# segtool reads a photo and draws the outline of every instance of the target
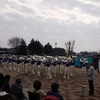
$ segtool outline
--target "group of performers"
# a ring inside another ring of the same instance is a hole
[[[30,75],[35,75],[35,77],[37,77],[41,75],[42,73],[45,77],[46,76],[47,79],[52,79],[52,78],[57,76],[58,75],[62,74],[64,79],[65,78],[67,77],[68,79],[72,77],[74,77],[75,73],[75,62],[76,62],[73,58],[72,56],[68,58],[64,57],[61,57],[57,56],[59,57],[47,56],[38,56],[36,55],[28,57],[30,56],[17,56],[13,55],[15,56],[6,56],[2,57],[1,55],[0,60],[0,62],[2,65],[4,69],[8,69],[12,71],[22,72],[24,73],[28,73]],[[82,74],[84,73],[85,76],[86,74],[86,68],[84,60],[82,60]]]

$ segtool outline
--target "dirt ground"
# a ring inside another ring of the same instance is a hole
[[[24,92],[27,98],[28,98],[27,92],[28,90],[33,91],[33,86],[32,86],[34,81],[38,79],[39,80],[41,80],[42,84],[42,89],[46,92],[48,92],[50,90],[50,86],[52,82],[56,82],[59,83],[60,87],[59,89],[60,93],[64,98],[66,100],[100,100],[100,73],[97,73],[97,71],[95,71],[94,89],[94,95],[85,97],[81,96],[82,89],[82,85],[87,85],[88,87],[88,82],[87,77],[81,75],[81,69],[79,68],[75,68],[75,76],[74,78],[66,79],[68,78],[64,79],[63,76],[64,75],[57,75],[57,77],[53,77],[53,79],[49,80],[47,80],[45,76],[41,75],[40,77],[36,77],[32,75],[24,74],[23,72],[17,73],[19,72],[13,72],[7,69],[3,69],[1,65],[0,67],[0,72],[4,74],[4,75],[6,74],[10,74],[11,76],[10,84],[14,83],[16,78],[22,78],[22,85],[24,89]]]

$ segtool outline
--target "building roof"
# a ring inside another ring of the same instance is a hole
[[[65,53],[65,49],[61,48],[54,48],[52,54],[54,56],[65,56],[66,54]]]

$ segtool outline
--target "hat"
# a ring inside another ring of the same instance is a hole
[[[23,81],[19,78],[17,78],[16,81],[17,84],[21,84],[22,82]]]

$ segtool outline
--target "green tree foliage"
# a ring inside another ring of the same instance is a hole
[[[29,44],[28,47],[31,55],[32,54],[41,55],[43,52],[43,46],[40,42],[36,40],[36,41],[33,39],[32,39]]]
[[[33,38],[30,42],[30,44],[28,46],[29,52],[30,50],[30,54],[34,54],[34,48],[35,42]]]
[[[24,39],[21,39],[21,45],[17,47],[17,54],[20,55],[27,55],[27,48],[26,43]]]
[[[51,45],[49,44],[51,43],[47,43],[44,47],[43,49],[43,53],[47,55],[50,55],[52,53],[53,49]]]

